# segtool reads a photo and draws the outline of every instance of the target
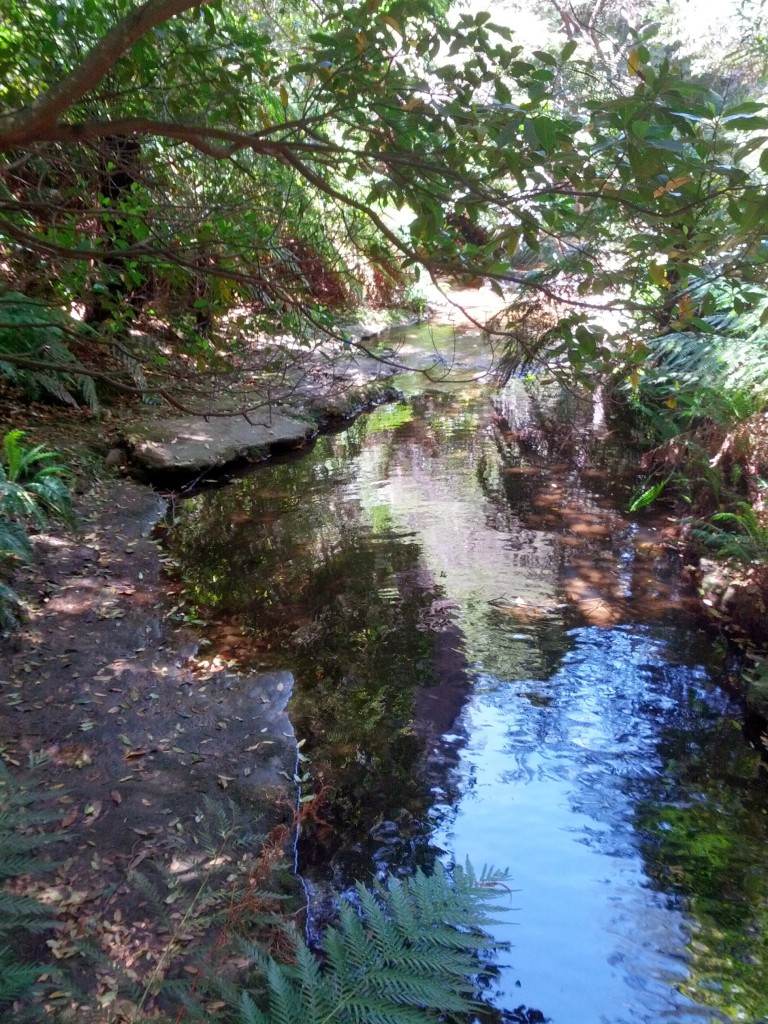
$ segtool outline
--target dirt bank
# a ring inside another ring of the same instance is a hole
[[[50,904],[58,922],[54,934],[41,940],[38,956],[50,955],[87,976],[98,1000],[129,1013],[116,995],[121,974],[147,987],[143,1010],[152,1010],[161,979],[188,966],[188,946],[204,932],[198,911],[185,921],[188,897],[180,878],[204,884],[212,832],[233,875],[223,887],[212,878],[205,905],[230,897],[233,880],[240,886],[258,861],[263,838],[279,823],[292,823],[295,798],[296,742],[285,709],[293,681],[288,673],[243,674],[198,652],[193,634],[169,617],[162,549],[149,533],[166,508],[155,492],[125,479],[98,483],[76,502],[81,531],[77,535],[45,534],[34,537],[35,561],[18,576],[16,587],[26,606],[26,620],[0,647],[0,750],[18,778],[48,792],[62,839],[48,853],[60,863],[54,872],[27,886]],[[86,938],[106,957],[98,968],[78,961],[77,945]],[[138,874],[151,874],[160,894],[160,906],[147,897]],[[231,850],[222,833],[221,821],[231,823]]]

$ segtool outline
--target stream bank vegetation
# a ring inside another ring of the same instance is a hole
[[[247,416],[290,399],[312,377],[314,386],[335,387],[334,359],[365,346],[342,326],[358,304],[390,305],[412,293],[419,280],[488,281],[507,303],[488,328],[502,343],[507,372],[544,364],[589,387],[599,380],[647,427],[647,443],[689,456],[690,445],[720,429],[721,449],[735,420],[758,427],[765,393],[766,245],[768,153],[761,4],[734,8],[725,60],[713,27],[699,39],[682,31],[677,6],[575,8],[571,14],[543,0],[534,6],[540,46],[513,32],[514,5],[500,17],[425,0],[356,5],[185,0],[78,4],[2,0],[0,91],[5,112],[0,122],[0,243],[6,281],[0,293],[0,376],[27,396],[98,409],[116,396],[176,411]],[[740,457],[745,470],[738,497],[763,510],[748,492],[762,455]]]
[[[40,445],[30,446],[23,444],[24,432],[17,429],[8,432],[2,440],[2,451],[0,455],[0,626],[9,626],[14,620],[14,610],[18,605],[18,599],[9,582],[15,565],[31,560],[32,551],[28,532],[30,528],[43,529],[48,525],[50,518],[56,518],[71,526],[73,517],[69,490],[67,484],[68,471],[61,463],[57,454]]]
[[[247,417],[293,398],[309,382],[333,391],[337,358],[368,349],[345,325],[362,305],[384,307],[410,301],[423,312],[420,282],[488,282],[507,305],[487,326],[509,373],[545,366],[577,385],[602,386],[647,450],[636,509],[671,492],[686,502],[691,537],[712,553],[743,562],[749,603],[763,621],[768,594],[766,535],[768,346],[768,116],[763,6],[758,0],[733,8],[724,45],[721,25],[697,38],[680,32],[680,5],[534,3],[538,40],[513,32],[519,6],[490,13],[429,0],[310,4],[304,0],[0,0],[0,387],[16,420],[4,422],[5,454],[0,479],[0,615],[11,618],[15,602],[6,568],[29,556],[28,530],[67,513],[66,472],[25,418],[35,402],[51,402],[112,423],[140,409]],[[461,1015],[467,1003],[447,1005],[444,989],[425,989],[422,975],[436,955],[411,944],[436,885],[459,926],[488,889],[470,874],[438,875],[357,896],[365,924],[348,908],[325,944],[326,970],[351,951],[347,935],[367,936],[359,956],[403,956],[422,976],[420,983],[392,974],[397,1013],[370,991],[354,1013],[356,1021],[423,1019],[423,1006]],[[232,1020],[336,1018],[324,968],[297,942],[293,970],[262,960],[271,1004],[242,998]],[[454,929],[446,981],[459,993],[476,967]],[[710,575],[701,585],[718,615],[734,617],[732,579]],[[346,1007],[362,992],[353,979]]]
[[[4,853],[0,897],[0,1013],[13,1013],[13,1020],[214,1021],[220,1024],[319,1021],[353,1024],[362,1021],[416,1024],[495,1013],[481,999],[498,957],[507,947],[485,932],[509,896],[508,872],[488,868],[477,875],[469,864],[448,871],[438,862],[433,871],[358,886],[339,900],[336,923],[325,930],[321,944],[310,948],[298,929],[301,905],[290,879],[274,892],[269,886],[289,874],[283,864],[290,826],[278,825],[264,841],[252,836],[243,811],[222,801],[200,808],[201,830],[193,848],[180,842],[176,856],[149,874],[131,868],[128,881],[139,899],[133,913],[151,905],[156,933],[139,943],[118,910],[110,922],[75,920],[66,911],[82,895],[70,891],[51,863],[34,856],[41,846],[59,843],[62,834],[45,828],[55,818],[33,781],[19,784],[0,763],[0,852]],[[54,969],[29,961],[36,935],[52,935],[45,943],[56,957]]]

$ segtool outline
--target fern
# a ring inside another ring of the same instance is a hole
[[[702,522],[694,526],[691,531],[692,536],[722,557],[747,562],[768,562],[768,526],[763,525],[753,507],[747,502],[738,502],[737,512],[720,512],[712,516],[710,522]]]
[[[21,561],[28,561],[31,557],[31,548],[27,534],[22,524],[7,519],[0,512],[0,564],[6,555]]]
[[[227,970],[221,971],[221,964],[227,964],[242,934],[257,935],[256,941],[275,934],[281,922],[279,904],[291,897],[262,888],[261,868],[265,865],[264,878],[269,874],[269,857],[262,862],[264,838],[253,833],[253,813],[229,800],[204,798],[191,826],[167,837],[169,863],[155,857],[145,865],[150,873],[132,869],[125,880],[150,915],[157,930],[168,934],[161,954],[141,972],[134,973],[88,938],[76,942],[81,957],[92,968],[113,978],[120,995],[136,1006],[136,1020],[143,1019],[150,1003],[161,1000],[164,1005],[175,1007],[173,1018],[196,1024],[210,1024],[212,1014],[199,995],[204,987],[214,988],[217,997],[234,1006],[240,996]],[[203,976],[191,978],[182,968],[190,963],[204,968]],[[84,992],[80,1000],[85,1003],[92,997]]]
[[[247,950],[264,978],[264,992],[242,991],[237,1008],[237,1024],[424,1024],[447,1017],[464,1017],[477,1011],[477,977],[486,961],[504,947],[481,929],[492,923],[488,908],[505,890],[506,872],[487,871],[478,878],[469,865],[449,875],[440,864],[432,876],[420,873],[406,881],[391,878],[387,886],[378,883],[371,890],[358,883],[354,897],[341,908],[338,924],[326,933],[320,958],[295,934],[295,965],[284,966],[251,945]]]
[[[10,1004],[33,989],[37,978],[40,973],[40,967],[35,965],[23,965],[16,960],[10,950],[2,946],[0,950],[0,1007]]]
[[[0,580],[0,628],[7,629],[11,627],[17,622],[17,613],[21,607],[21,603],[18,596],[12,587]]]
[[[12,430],[6,434],[3,440],[3,458],[0,464],[0,512],[7,517],[29,518],[37,527],[45,527],[48,514],[72,522],[72,515],[69,491],[66,485],[67,470],[58,460],[57,454],[40,445],[29,448],[23,445],[24,431]]]
[[[69,491],[65,481],[68,472],[58,461],[58,456],[41,445],[28,447],[23,444],[24,431],[12,429],[3,439],[0,463],[0,626],[12,625],[19,602],[13,590],[3,579],[15,561],[30,561],[31,548],[27,534],[28,522],[40,530],[45,527],[51,515],[72,524],[73,518]]]
[[[85,373],[78,373],[83,367],[66,342],[67,337],[78,338],[87,333],[87,329],[55,306],[14,291],[0,292],[0,374],[16,386],[24,389],[32,399],[48,395],[65,404],[76,406],[83,400],[94,412],[98,411],[98,401],[92,378]],[[18,359],[55,364],[68,369],[49,370],[25,367],[16,363]]]
[[[20,963],[7,943],[13,940],[18,941],[21,932],[36,932],[49,928],[48,911],[37,900],[20,892],[9,891],[6,884],[15,877],[41,871],[42,866],[35,854],[41,846],[56,840],[58,836],[39,832],[40,827],[50,822],[56,816],[39,807],[41,795],[27,786],[18,783],[10,774],[6,766],[0,760],[0,1010],[33,990],[35,981],[42,969],[38,966]]]
[[[743,418],[762,407],[768,397],[768,289],[753,283],[717,279],[697,282],[683,293],[702,314],[695,321],[695,327],[670,333],[648,342],[650,358],[645,365],[644,387],[655,386],[699,399],[693,406],[693,413],[710,416],[725,402],[727,418]]]

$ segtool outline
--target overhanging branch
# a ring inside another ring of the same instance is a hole
[[[209,0],[148,0],[134,10],[110,29],[73,71],[27,107],[0,119],[0,150],[47,139],[47,135],[56,125],[63,114],[81,100],[105,78],[120,59],[142,38],[153,29],[188,9],[204,6]]]

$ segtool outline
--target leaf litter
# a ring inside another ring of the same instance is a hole
[[[294,801],[293,770],[296,743],[285,715],[272,716],[270,700],[260,694],[250,695],[247,681],[237,675],[235,661],[210,652],[198,659],[196,638],[184,625],[169,637],[163,624],[168,587],[161,550],[140,530],[156,497],[139,485],[123,480],[97,482],[80,501],[80,519],[89,523],[89,534],[50,544],[43,535],[35,539],[36,558],[17,581],[29,616],[0,652],[0,704],[13,712],[0,719],[0,755],[10,767],[52,794],[61,839],[46,851],[52,866],[43,876],[20,876],[11,884],[49,906],[55,924],[45,941],[52,964],[79,965],[77,974],[91,979],[89,997],[93,1021],[156,1020],[162,980],[199,970],[189,959],[210,926],[210,912],[232,901],[232,887],[245,884],[259,856],[258,847],[230,858],[226,880],[200,898],[193,914],[186,916],[191,895],[165,871],[181,849],[188,860],[201,859],[205,799],[248,801],[249,815],[264,836],[287,812],[275,804],[274,794],[281,791]],[[46,996],[49,1012],[78,1009],[77,1002],[61,980]],[[140,1006],[126,995],[130,982],[145,991]],[[147,878],[160,891],[160,908],[145,892]],[[271,787],[270,800],[259,803],[259,793]]]

